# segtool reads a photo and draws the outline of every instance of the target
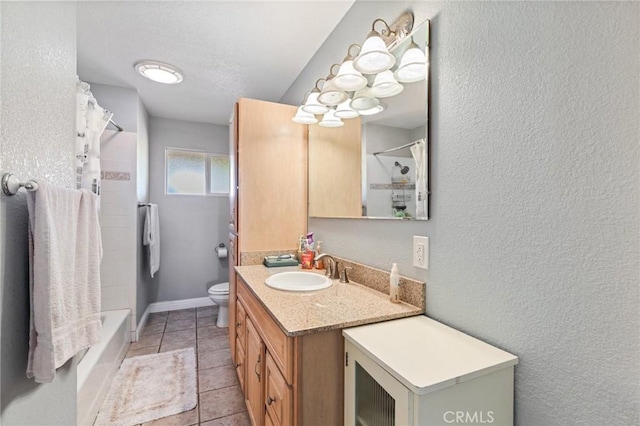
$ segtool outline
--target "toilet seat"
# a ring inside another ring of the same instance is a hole
[[[208,291],[208,294],[213,295],[228,295],[229,293],[229,284],[227,281],[226,283],[222,283],[211,286]]]

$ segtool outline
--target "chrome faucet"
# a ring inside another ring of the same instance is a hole
[[[317,261],[325,259],[326,276],[332,279],[339,279],[338,265],[338,261],[330,255],[326,253],[322,253],[314,258],[314,261]]]

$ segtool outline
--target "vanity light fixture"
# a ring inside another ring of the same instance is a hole
[[[344,125],[344,122],[339,118],[335,116],[335,110],[331,109],[328,112],[323,115],[322,121],[318,124],[322,127],[328,127],[332,128],[336,127],[340,127]]]
[[[144,77],[155,82],[166,84],[177,84],[183,81],[183,73],[175,66],[162,62],[150,60],[146,60],[138,62],[134,66],[135,70]]]
[[[352,99],[350,103],[350,107],[357,111],[366,110],[373,108],[379,104],[379,100],[372,95],[369,87],[366,87],[355,92]]]
[[[395,78],[391,70],[386,70],[376,75],[374,82],[370,90],[371,94],[376,97],[381,98],[389,97],[394,96],[402,92],[404,88]]]
[[[355,69],[353,63],[353,58],[350,53],[353,47],[361,48],[358,44],[351,44],[348,49],[347,55],[344,59],[334,80],[334,85],[338,88],[344,91],[355,91],[363,88],[368,84],[367,78],[363,76],[361,72]]]
[[[297,111],[295,115],[292,119],[293,122],[300,124],[315,124],[319,122],[315,116],[315,115],[306,112],[302,110],[302,106],[300,106]]]
[[[325,83],[318,97],[318,102],[324,105],[329,106],[334,106],[347,100],[350,97],[344,91],[336,87],[333,81],[335,77],[333,73],[334,66],[340,67],[340,64],[334,64],[330,69],[330,73],[325,80]]]
[[[329,111],[329,107],[320,103],[318,99],[320,93],[320,89],[318,87],[318,83],[321,81],[327,81],[323,78],[317,80],[315,85],[308,97],[306,101],[302,107],[302,111],[312,114],[324,114]]]
[[[337,117],[341,119],[350,119],[358,117],[360,114],[350,106],[351,99],[347,99],[347,100],[338,105],[334,114]]]
[[[385,110],[385,105],[381,103],[380,103],[374,107],[371,108],[366,110],[361,110],[360,109],[359,114],[363,116],[368,116],[377,114]]]
[[[410,83],[420,81],[426,79],[427,67],[427,60],[425,54],[413,40],[413,37],[407,51],[403,55],[400,61],[400,63],[394,75],[397,81],[404,83]]]
[[[390,52],[410,35],[413,28],[414,20],[412,11],[401,14],[390,26],[385,20],[378,18],[373,21],[370,32],[362,45],[351,44],[342,63],[331,65],[329,76],[317,80],[311,92],[292,120],[302,124],[314,124],[311,117],[300,114],[324,115],[319,124],[324,127],[338,127],[344,124],[341,119],[355,118],[361,115],[372,115],[384,111],[385,106],[381,104],[379,98],[395,96],[404,90],[403,83],[417,82],[426,78],[428,61],[425,54],[411,38],[411,45],[396,49],[395,55],[402,55],[396,65],[396,56]],[[381,22],[384,26],[379,33],[375,28]],[[325,81],[321,90],[318,86],[319,81]],[[355,48],[359,48],[358,55],[354,58]],[[333,74],[335,66],[339,66],[337,74]]]

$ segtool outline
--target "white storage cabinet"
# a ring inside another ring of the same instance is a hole
[[[518,362],[517,357],[429,318],[424,315],[342,330],[345,342],[345,426],[442,425],[460,424],[471,425],[513,425],[513,387],[514,367]]]

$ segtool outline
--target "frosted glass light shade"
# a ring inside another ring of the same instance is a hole
[[[308,113],[302,110],[302,106],[300,106],[297,111],[295,115],[292,119],[293,122],[300,124],[316,124],[318,121],[314,115],[310,113]]]
[[[367,85],[367,80],[360,71],[356,70],[353,65],[353,60],[346,60],[341,65],[337,75],[333,80],[335,87],[344,91],[355,91],[361,89]]]
[[[354,60],[354,68],[365,74],[376,74],[389,69],[395,64],[395,58],[388,50],[385,43],[380,37],[377,32],[372,32],[362,46],[360,53]]]
[[[387,70],[380,73],[376,76],[373,84],[371,88],[371,94],[376,97],[381,98],[389,97],[394,96],[402,92],[404,87],[399,83],[396,80],[391,70]]]
[[[359,112],[351,108],[349,104],[352,100],[348,99],[337,106],[337,108],[334,114],[337,117],[341,119],[351,119],[359,116]]]
[[[374,107],[379,104],[379,100],[371,95],[369,87],[367,87],[355,92],[355,93],[350,103],[351,108],[357,111],[366,110]]]
[[[324,114],[323,118],[319,125],[323,127],[340,127],[344,125],[344,123],[340,118],[336,117],[334,113],[336,111],[332,110],[329,110],[328,112]]]
[[[321,104],[318,100],[319,92],[311,92],[304,105],[301,107],[304,112],[312,114],[324,114],[330,110],[326,105]]]
[[[183,73],[177,68],[172,65],[156,61],[147,60],[149,61],[143,61],[136,63],[134,67],[138,73],[148,79],[159,83],[168,84],[177,84],[183,81]]]
[[[427,66],[426,68],[427,60],[425,54],[417,45],[413,44],[413,46],[405,52],[400,61],[400,63],[394,75],[397,81],[404,83],[408,83],[417,82],[425,79],[427,72]]]
[[[360,115],[365,116],[374,115],[379,113],[385,110],[385,108],[384,104],[380,103],[379,104],[372,108],[365,110],[363,110],[359,111]]]
[[[318,102],[324,105],[330,106],[334,106],[348,99],[348,95],[343,91],[337,88],[336,87],[333,82],[333,79],[329,79],[324,85],[323,88],[318,97]]]

